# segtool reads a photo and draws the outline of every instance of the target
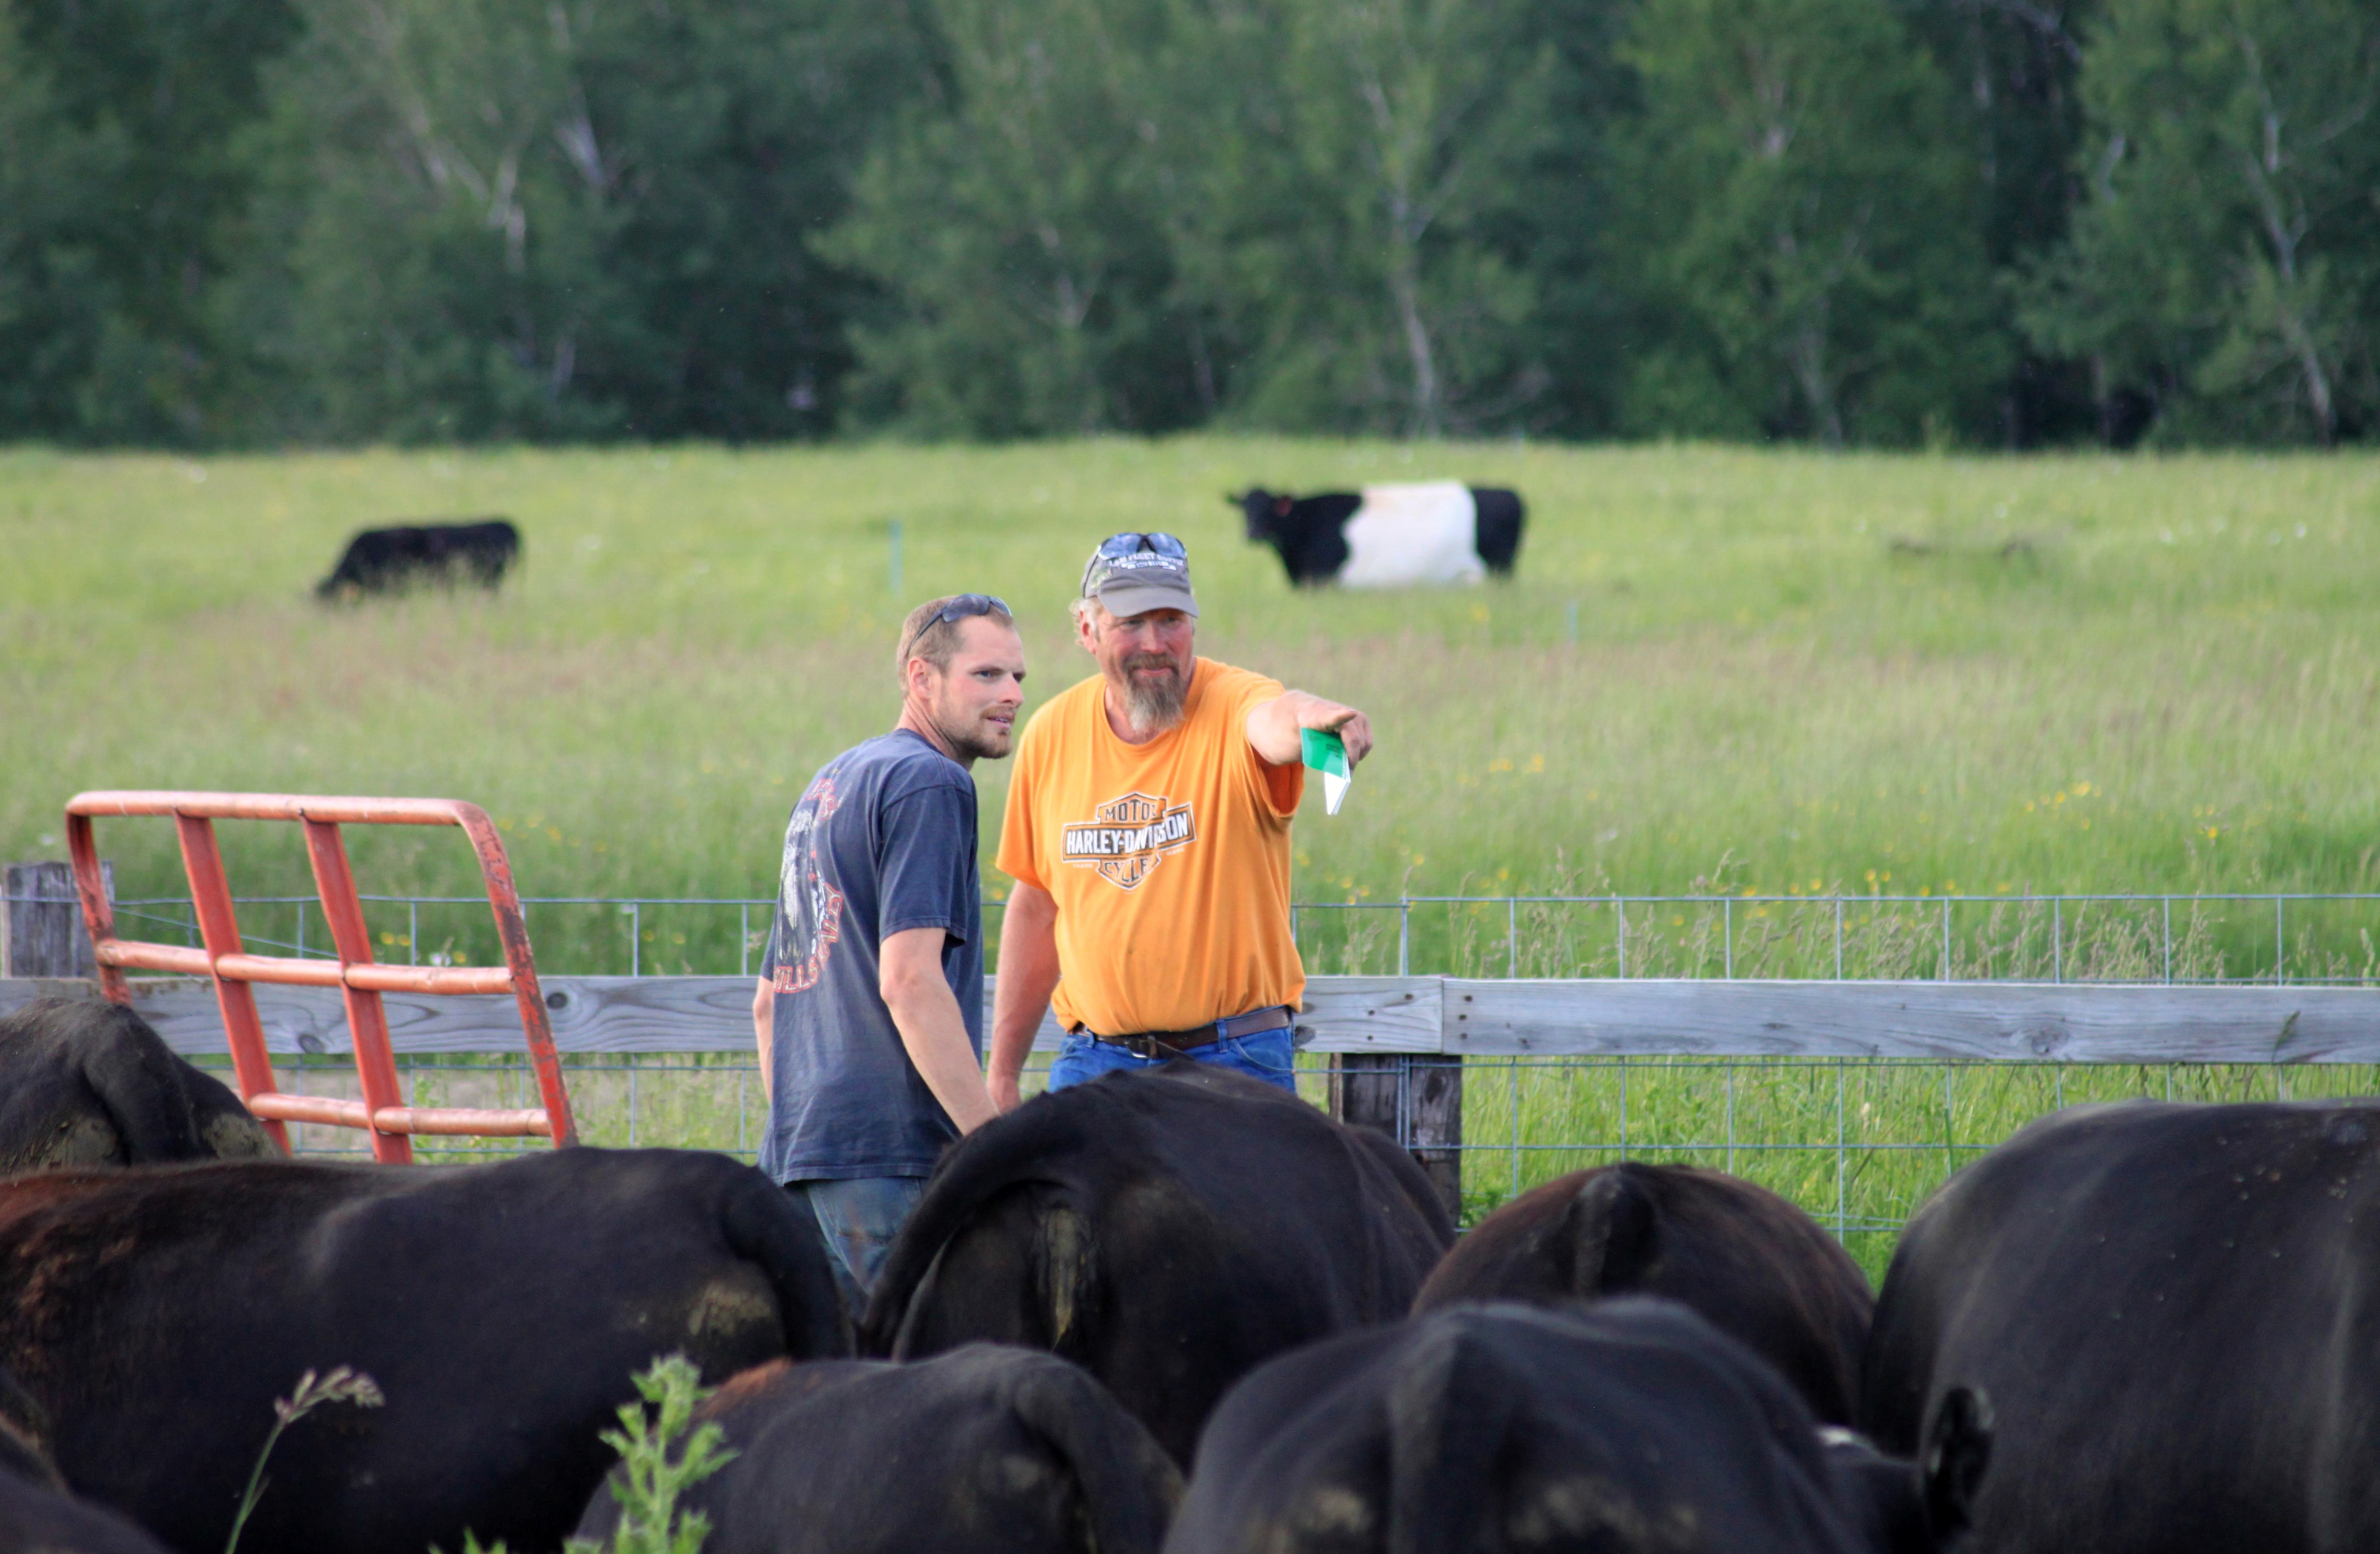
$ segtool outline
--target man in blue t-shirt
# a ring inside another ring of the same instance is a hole
[[[1009,755],[1025,673],[1022,645],[1005,604],[990,595],[965,594],[929,601],[906,617],[895,662],[905,695],[895,729],[839,754],[817,773],[794,808],[784,842],[778,905],[766,975],[758,985],[753,1014],[770,1116],[759,1165],[808,1204],[823,1232],[855,1319],[890,1244],[944,1147],[997,1114],[981,1071],[983,977],[974,759]]]

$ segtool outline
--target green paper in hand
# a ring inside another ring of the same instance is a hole
[[[1303,764],[1322,774],[1326,814],[1336,816],[1351,783],[1351,770],[1342,740],[1338,734],[1305,728],[1302,732]]]

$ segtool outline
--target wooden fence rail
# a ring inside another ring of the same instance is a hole
[[[2188,986],[1932,981],[1555,980],[1321,977],[1310,978],[1300,1038],[1308,1050],[1338,1054],[1539,1057],[1656,1055],[1961,1060],[2085,1063],[2380,1063],[2380,989],[2303,986]],[[749,1051],[750,977],[545,977],[556,1043],[567,1052]],[[517,1014],[507,996],[416,998],[392,992],[385,1001],[398,1053],[508,1052],[523,1046]],[[337,989],[259,986],[255,991],[271,1049],[285,1052],[347,1050],[344,1006]],[[134,978],[135,1004],[176,1050],[191,1056],[225,1050],[210,984],[201,979]],[[95,985],[83,979],[0,978],[0,1015],[38,995],[96,997]],[[1060,1031],[1046,1018],[1036,1048],[1054,1050]]]
[[[2278,986],[2187,986],[1929,981],[1554,980],[1318,977],[1310,979],[1298,1035],[1305,1050],[1333,1054],[1330,1103],[1336,1116],[1381,1127],[1410,1147],[1451,1206],[1460,1205],[1463,1058],[1666,1056],[2093,1063],[2380,1063],[2380,989]],[[745,977],[544,977],[555,1043],[565,1054],[750,1052],[752,979]],[[524,1052],[517,1013],[508,996],[422,998],[390,992],[383,1001],[397,1054]],[[291,1054],[348,1051],[344,1002],[337,989],[259,985],[254,991],[271,1050]],[[194,1057],[227,1050],[211,984],[201,979],[133,979],[134,1005],[176,1051]],[[39,996],[97,997],[96,982],[77,978],[0,978],[0,1016]],[[1054,1050],[1062,1032],[1046,1016],[1035,1048]]]

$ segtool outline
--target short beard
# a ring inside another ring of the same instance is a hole
[[[1132,672],[1136,667],[1153,667],[1159,660],[1135,656],[1123,666],[1127,719],[1135,733],[1146,736],[1169,730],[1181,722],[1187,693],[1184,679],[1170,660],[1162,661],[1172,674],[1161,682],[1143,683]]]
[[[1003,759],[1008,753],[1008,742],[1000,740],[997,734],[979,725],[953,725],[936,718],[934,725],[948,746],[962,760]]]

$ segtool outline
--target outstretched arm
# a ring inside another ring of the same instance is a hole
[[[1060,977],[1055,940],[1056,902],[1046,890],[1020,881],[1014,887],[1003,915],[998,963],[989,1084],[993,1100],[1003,1112],[1019,1105],[1019,1076]]]
[[[1373,743],[1367,718],[1360,710],[1294,688],[1250,709],[1246,721],[1246,737],[1261,759],[1276,767],[1294,764],[1302,760],[1302,731],[1305,729],[1339,733],[1344,744],[1351,768],[1367,756]]]

